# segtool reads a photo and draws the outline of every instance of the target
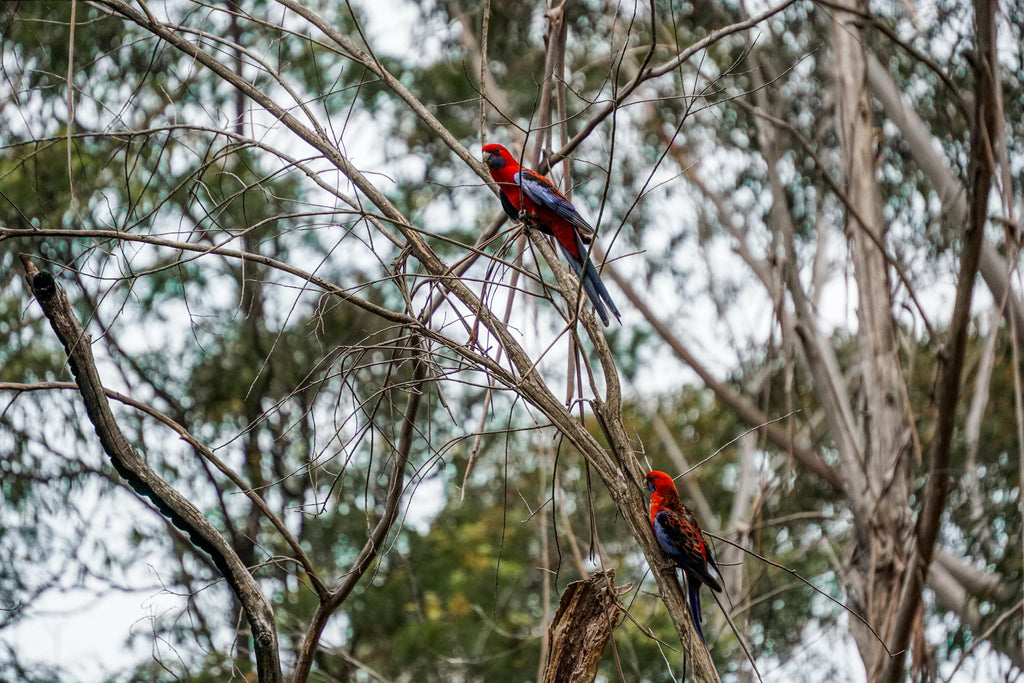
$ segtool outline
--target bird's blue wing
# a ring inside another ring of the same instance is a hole
[[[567,198],[544,177],[532,171],[522,170],[515,174],[514,181],[519,184],[524,195],[536,204],[547,208],[566,221],[576,229],[582,240],[586,245],[590,242],[594,234],[594,230],[579,213]]]
[[[721,592],[721,585],[709,572],[704,552],[705,545],[699,529],[687,521],[685,516],[675,511],[661,510],[655,518],[654,525],[655,533],[660,546],[673,560],[681,568],[694,575],[716,592]]]
[[[695,537],[693,527],[686,522],[684,518],[677,513],[667,510],[661,510],[655,518],[654,528],[659,545],[682,569],[693,571],[700,571],[703,563],[703,556],[700,550],[699,540]]]

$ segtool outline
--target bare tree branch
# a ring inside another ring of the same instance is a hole
[[[422,356],[419,339],[413,339],[410,344],[410,351],[414,359],[412,384],[408,388],[408,395],[402,419],[402,425],[397,446],[391,455],[392,463],[389,474],[388,488],[382,514],[351,568],[340,584],[321,600],[311,620],[296,661],[292,679],[293,683],[303,683],[308,679],[313,661],[319,648],[320,639],[327,622],[345,600],[383,549],[385,540],[397,517],[405,480],[405,470],[415,435],[415,427],[418,411],[428,378],[427,365]]]
[[[298,540],[279,516],[273,512],[256,490],[222,460],[216,456],[212,450],[170,417],[153,407],[122,393],[109,389],[103,389],[108,398],[141,411],[167,426],[175,432],[237,486],[253,503],[278,531],[295,554],[296,561],[301,565],[318,595],[325,595],[327,589],[318,575],[310,559]],[[24,383],[0,382],[0,391],[26,392],[58,389],[67,390],[78,390],[78,384],[70,382],[41,382],[28,384]]]
[[[241,604],[252,632],[260,683],[276,683],[282,680],[275,623],[273,611],[252,575],[231,546],[220,533],[190,501],[159,477],[146,463],[121,431],[111,410],[91,350],[91,338],[82,327],[63,292],[49,273],[38,271],[28,256],[23,256],[22,260],[35,297],[68,355],[68,361],[85,404],[87,413],[105,450],[116,470],[136,492],[151,499],[160,511],[179,528],[186,532],[197,547],[208,553]]]

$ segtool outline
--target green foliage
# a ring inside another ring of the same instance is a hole
[[[355,656],[390,678],[411,674],[421,680],[444,681],[455,677],[482,680],[520,680],[535,674],[540,653],[539,617],[543,610],[539,600],[542,571],[535,567],[540,548],[536,525],[506,518],[510,510],[522,509],[514,488],[502,496],[502,482],[497,478],[482,486],[476,485],[463,502],[453,495],[427,534],[406,531],[402,544],[391,552],[373,579],[374,590],[365,592],[345,610],[347,628],[346,639]],[[321,662],[330,670],[326,655]]]

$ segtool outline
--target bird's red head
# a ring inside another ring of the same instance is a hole
[[[498,144],[488,144],[482,148],[488,168],[492,170],[500,169],[510,164],[514,167],[518,165],[511,153],[504,147]]]
[[[678,510],[681,504],[676,487],[672,478],[666,473],[659,471],[650,471],[645,478],[647,487],[651,493],[651,500],[650,515],[653,526],[658,513],[663,509]]]
[[[645,479],[648,490],[653,493],[656,492],[663,494],[671,493],[678,495],[676,487],[672,478],[666,473],[659,471],[652,471],[647,473]]]

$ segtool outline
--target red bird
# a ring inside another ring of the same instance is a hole
[[[721,584],[709,573],[709,564],[720,575],[717,565],[705,541],[699,521],[691,510],[681,502],[673,479],[661,471],[651,471],[646,474],[646,484],[651,494],[650,520],[660,547],[686,575],[689,610],[698,635],[705,643],[701,625],[702,620],[700,598],[700,587],[704,583],[715,592],[722,592]]]
[[[483,147],[490,174],[499,187],[502,207],[512,220],[522,220],[555,237],[573,270],[582,282],[584,290],[605,326],[609,325],[608,308],[619,321],[620,315],[599,275],[588,257],[585,245],[592,241],[595,231],[583,218],[567,198],[545,177],[531,170],[523,169],[507,149],[497,144],[490,144]]]

